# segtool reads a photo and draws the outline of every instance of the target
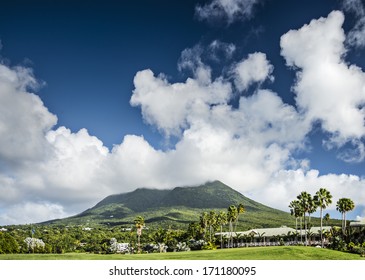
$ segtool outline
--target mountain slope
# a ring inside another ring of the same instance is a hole
[[[137,215],[142,215],[145,219],[146,223],[150,225],[178,226],[199,220],[199,216],[202,212],[211,210],[224,211],[231,205],[237,205],[241,202],[245,207],[246,211],[241,217],[244,222],[241,227],[245,229],[253,227],[262,227],[288,225],[292,225],[294,221],[290,214],[261,204],[248,198],[219,181],[213,181],[200,186],[190,187],[179,187],[169,190],[162,190],[141,188],[129,193],[108,196],[91,208],[78,215],[69,218],[49,222],[54,223],[81,224],[94,224],[123,225],[130,226]]]

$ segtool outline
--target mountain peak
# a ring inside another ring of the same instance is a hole
[[[265,206],[246,197],[237,191],[217,180],[196,186],[190,186],[176,187],[172,189],[159,189],[139,188],[131,192],[108,196],[91,208],[73,217],[67,218],[62,222],[75,223],[83,223],[86,221],[93,221],[94,223],[113,224],[117,224],[130,223],[136,215],[142,215],[150,222],[166,223],[167,222],[186,223],[198,220],[199,215],[202,211],[213,210],[225,210],[231,205],[237,206],[241,203],[245,206],[246,212],[255,217],[261,213],[267,217],[271,215],[281,216],[290,218],[290,214]]]

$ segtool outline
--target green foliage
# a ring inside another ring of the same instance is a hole
[[[19,245],[15,238],[13,237],[8,233],[4,233],[0,232],[0,254],[18,253],[19,251]]]
[[[216,244],[212,242],[208,242],[201,248],[204,250],[216,250],[217,248]]]

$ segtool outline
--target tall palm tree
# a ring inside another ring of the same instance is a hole
[[[201,227],[203,230],[203,238],[205,241],[206,235],[206,231],[208,226],[209,214],[207,212],[203,212],[200,217],[200,223]]]
[[[137,216],[134,221],[137,231],[138,241],[138,253],[142,252],[141,251],[140,241],[140,237],[142,233],[142,230],[145,225],[145,222],[143,217],[141,216]]]
[[[323,237],[323,209],[327,209],[325,208],[332,203],[332,196],[330,192],[324,188],[320,188],[316,193],[314,197],[315,204],[320,208],[320,232],[321,244],[322,248],[324,244]]]
[[[297,197],[297,198],[299,201],[300,207],[304,218],[305,234],[305,243],[307,247],[307,230],[306,213],[310,213],[312,210],[313,204],[313,200],[311,195],[305,191],[302,191]]]
[[[211,212],[210,210],[208,217],[209,233],[209,240],[211,243],[212,239],[212,235],[214,231],[214,228],[216,228],[217,220],[217,216],[216,212],[212,210]]]
[[[243,204],[241,203],[240,203],[237,208],[237,215],[235,223],[235,229],[234,231],[236,232],[238,222],[239,216],[239,215],[244,213],[245,212],[245,208]]]
[[[222,211],[220,212],[219,213],[217,217],[217,223],[220,227],[220,233],[221,233],[220,235],[221,249],[223,248],[223,238],[222,234],[223,230],[223,225],[226,225],[228,221],[227,217],[227,213],[226,213]]]
[[[314,198],[311,197],[309,203],[308,212],[307,210],[308,216],[308,224],[307,226],[310,230],[311,226],[311,214],[315,213],[316,212],[318,207],[316,203],[315,202]]]
[[[295,228],[297,232],[298,224],[297,226],[298,218],[302,216],[300,205],[300,204],[299,200],[294,200],[290,202],[289,206],[291,215],[295,217],[296,226],[295,227]]]
[[[342,228],[343,234],[345,234],[346,226],[346,212],[351,211],[354,209],[355,205],[354,203],[351,199],[347,198],[342,198],[338,200],[336,206],[336,210],[342,213]]]
[[[236,206],[232,205],[228,207],[228,210],[227,217],[229,225],[230,237],[229,247],[232,246],[233,248],[233,222],[236,221],[238,213]]]

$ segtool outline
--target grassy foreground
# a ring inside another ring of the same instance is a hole
[[[293,246],[289,247],[271,247],[249,248],[242,248],[218,250],[206,251],[193,251],[189,252],[142,254],[143,255],[120,255],[118,254],[104,255],[81,253],[53,254],[16,254],[0,255],[0,260],[361,260],[365,260],[358,255],[354,254],[341,252],[328,249],[315,248],[311,247]]]

